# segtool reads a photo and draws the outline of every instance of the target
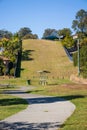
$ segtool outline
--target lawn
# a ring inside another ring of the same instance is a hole
[[[64,98],[70,101],[76,105],[76,109],[72,116],[66,121],[64,123],[61,127],[60,130],[87,130],[87,85],[78,84],[70,83],[66,84],[68,83],[62,83],[64,84],[55,85],[43,86],[45,87],[41,86],[35,87],[35,89],[31,91],[27,92],[30,93],[40,94],[47,95],[56,96]]]
[[[12,85],[14,89],[15,88],[22,85],[22,86],[26,86],[26,82],[27,83],[25,78],[10,78],[7,76],[4,77],[4,79],[2,75],[0,78],[0,84],[4,85],[9,84],[11,87]]]
[[[6,79],[0,79],[0,83],[4,84],[9,83],[13,85],[14,86],[24,86],[28,85],[27,82],[27,80],[31,79],[31,85],[36,86],[33,90],[27,92],[29,93],[32,93],[39,94],[55,96],[62,97],[72,102],[76,105],[76,109],[72,116],[66,121],[64,123],[61,127],[60,130],[87,130],[87,85],[77,84],[73,83],[70,81],[69,80],[71,74],[77,74],[77,68],[74,67],[73,64],[68,58],[60,42],[56,41],[40,40],[34,40],[30,39],[32,40],[24,40],[23,43],[23,50],[21,68],[21,78],[14,79],[10,79],[4,78]],[[14,97],[9,97],[9,95],[4,95],[0,94],[1,101],[6,101],[8,98],[8,104],[6,105],[5,106],[6,102],[2,103],[1,106],[0,112],[3,107],[2,113],[3,116],[4,108],[7,110],[8,110],[7,114],[9,114],[9,111],[11,108],[14,109],[13,113],[14,111],[14,114],[16,109],[15,109],[18,105],[21,106],[23,105],[24,106],[23,110],[27,106],[25,102],[24,104],[22,99],[22,102],[18,103],[17,100],[21,100]],[[50,72],[47,76],[48,85],[46,86],[41,86],[38,84],[39,80],[39,74],[36,72],[40,70],[46,70]],[[13,104],[11,104],[11,103],[11,98],[13,102]]]
[[[39,79],[39,75],[38,71],[43,70],[49,71],[49,74],[47,76],[49,80],[49,82],[51,81],[55,82],[56,79],[60,79],[64,78],[65,79],[69,79],[71,74],[77,74],[77,68],[73,66],[73,64],[68,58],[61,44],[62,43],[58,41],[42,40],[36,40],[30,39],[28,40],[24,40],[23,43],[23,51],[22,55],[21,70],[21,77],[16,79],[17,78],[10,78],[10,79],[7,77],[0,77],[0,84],[10,84],[16,86],[22,86],[20,85],[26,86],[27,84],[27,80],[35,81],[36,79],[37,83]]]
[[[58,41],[42,40],[35,40],[29,39],[31,40],[24,40],[23,43],[23,49],[22,62],[21,64],[22,68],[21,75],[22,79],[23,77],[25,78],[32,79],[33,77],[37,77],[40,75],[37,72],[41,70],[46,70],[50,72],[48,75],[49,78],[53,78],[51,77],[58,78],[64,77],[66,78],[70,78],[71,73],[72,74],[76,74],[77,72],[77,68],[74,67],[73,64],[68,58],[61,44],[62,43]]]
[[[10,91],[8,90],[18,89],[18,88],[11,86],[13,87],[5,88],[0,87],[0,120],[2,120],[9,116],[10,116],[22,110],[26,109],[28,105],[27,101],[18,97],[12,96],[13,95],[3,94],[3,93],[5,90]]]

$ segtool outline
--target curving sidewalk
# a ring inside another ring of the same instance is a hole
[[[0,130],[58,130],[58,129],[64,122],[73,112],[75,109],[75,105],[70,102],[60,98],[56,97],[47,96],[43,96],[32,94],[28,94],[24,92],[25,90],[25,88],[22,88],[22,90],[10,91],[12,92],[8,93],[26,99],[28,101],[29,105],[26,109],[12,116],[7,118],[4,120],[0,121]]]

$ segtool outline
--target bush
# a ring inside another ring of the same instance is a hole
[[[13,67],[10,71],[10,75],[13,76],[14,76],[15,69]]]
[[[78,64],[78,53],[77,52],[73,54],[73,62],[74,66],[77,66]]]
[[[83,45],[80,49],[80,71],[81,73],[84,78],[87,78],[87,45]],[[73,54],[73,60],[74,66],[77,66],[78,64],[78,52],[77,52]]]
[[[3,74],[3,68],[4,66],[3,61],[4,60],[0,59],[0,76],[4,75]]]

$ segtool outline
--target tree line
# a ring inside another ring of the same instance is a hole
[[[18,36],[19,38],[23,40],[24,39],[38,39],[38,35],[37,34],[33,34],[30,28],[28,27],[22,27],[24,28],[19,28],[21,29],[17,32],[13,34],[12,32],[5,30],[1,29],[3,30],[0,30],[0,40],[1,38],[5,38],[9,39],[14,36]]]
[[[28,27],[21,27],[19,31],[13,34],[9,31],[5,30],[0,30],[0,47],[2,47],[4,48],[3,55],[7,57],[13,62],[17,61],[16,60],[16,56],[21,47],[19,42],[20,40],[29,39],[38,39],[38,35],[37,34],[33,34],[31,29]],[[83,9],[79,10],[76,14],[75,18],[72,22],[72,29],[74,30],[75,34],[76,35],[77,35],[80,42],[80,67],[81,71],[85,76],[84,72],[85,74],[87,71],[87,59],[86,57],[87,53],[86,49],[87,51],[87,11]],[[73,37],[72,32],[70,28],[66,28],[60,29],[59,30],[47,28],[48,29],[45,29],[43,34],[42,39],[59,40],[61,39],[61,42],[64,47],[68,48],[75,47],[73,46],[77,47],[77,39],[73,39]],[[76,66],[78,62],[77,59],[77,54],[76,52],[73,56],[74,65]],[[0,64],[2,64],[1,61]]]
[[[63,45],[69,47],[73,46],[74,42],[72,38],[72,32],[70,28],[68,28],[58,29],[60,30],[48,28],[46,29],[45,29],[43,34],[42,39],[48,39],[46,38],[50,39],[53,35],[54,36],[53,39],[55,40],[56,38],[60,39],[59,38],[63,39],[62,41]],[[80,10],[76,13],[75,20],[72,21],[72,25],[71,25],[73,30],[77,35],[78,33],[78,37],[81,39],[85,38],[87,35],[87,11],[86,11],[83,9]],[[28,27],[23,27],[19,29],[19,31],[13,34],[9,31],[5,30],[0,30],[0,38],[6,38],[10,39],[12,36],[17,35],[18,35],[19,38],[23,40],[24,39],[38,39],[38,35],[37,34],[33,34],[31,29]]]

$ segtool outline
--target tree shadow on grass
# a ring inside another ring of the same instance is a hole
[[[53,122],[39,123],[34,123],[20,122],[10,123],[4,122],[0,122],[0,126],[1,130],[45,130],[57,128],[56,129],[59,127],[60,127],[60,123],[58,122]]]
[[[22,52],[22,60],[26,61],[27,60],[32,60],[34,59],[29,56],[33,55],[31,53],[35,50],[26,50]]]
[[[27,93],[22,91],[12,90],[14,91],[8,91],[5,93],[10,94],[14,94],[12,95],[16,94],[17,97],[17,94],[20,95],[21,98],[24,94],[26,97],[25,99],[28,101],[29,104],[40,104],[44,103],[42,104],[47,103],[51,103],[63,101],[76,99],[80,98],[84,98],[86,96],[82,95],[75,95],[61,96],[54,96],[56,97],[52,96],[44,96],[36,95],[35,93],[35,97],[33,94],[33,97],[30,97],[29,94],[33,92],[44,91],[42,90],[37,90],[33,91],[35,90],[31,90]],[[0,104],[4,104],[4,106],[6,102],[6,105],[9,101],[9,105],[11,105],[15,103],[18,104],[23,103],[19,101],[23,99],[17,99],[17,101],[15,97],[15,99],[2,99],[0,100]]]
[[[85,98],[85,95],[70,95],[68,96],[62,96],[59,98],[63,98],[67,100],[71,100],[81,98]]]
[[[22,104],[27,104],[27,101],[23,99],[17,98],[9,98],[11,99],[7,98],[5,99],[0,99],[0,106],[5,106],[16,105],[20,105],[18,104],[22,105],[20,104],[24,105]]]

